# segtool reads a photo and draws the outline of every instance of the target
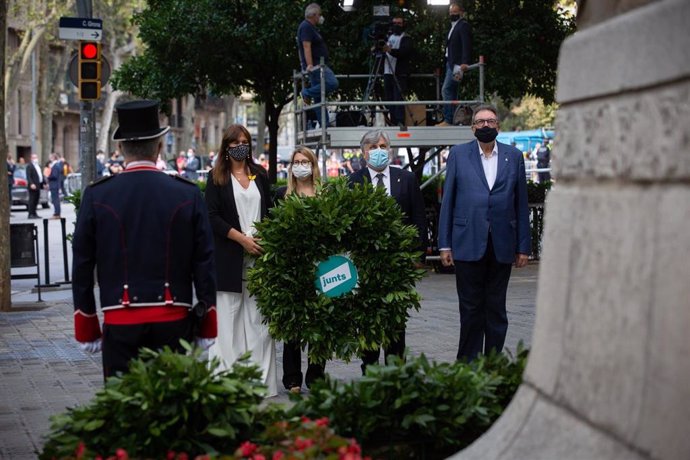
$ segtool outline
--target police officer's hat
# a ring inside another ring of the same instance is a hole
[[[169,126],[160,127],[158,112],[159,114],[158,102],[150,100],[137,100],[120,104],[116,106],[118,118],[119,126],[115,131],[113,135],[113,141],[133,141],[151,139],[158,137],[169,131]]]

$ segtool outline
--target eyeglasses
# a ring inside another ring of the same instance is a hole
[[[293,160],[292,163],[293,166],[301,165],[302,166],[311,166],[311,161],[307,160]]]
[[[497,126],[499,120],[495,119],[478,119],[473,122],[474,127],[479,127],[488,126],[493,127]]]

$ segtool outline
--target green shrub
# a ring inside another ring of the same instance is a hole
[[[132,457],[145,458],[160,458],[168,451],[186,452],[190,455],[204,453],[233,452],[241,440],[250,438],[262,426],[256,424],[258,406],[265,394],[265,388],[261,383],[261,373],[256,366],[247,364],[246,356],[227,371],[217,372],[217,361],[210,363],[199,360],[199,352],[184,344],[190,353],[186,355],[174,353],[167,347],[161,351],[143,350],[141,358],[131,362],[129,372],[119,377],[111,377],[88,405],[68,409],[66,413],[52,417],[51,431],[40,458],[45,459],[71,457],[82,442],[87,452],[107,457],[122,448]]]
[[[309,356],[314,361],[326,361],[334,355],[345,360],[365,350],[388,344],[391,333],[405,326],[409,309],[418,309],[420,298],[414,284],[426,273],[414,267],[419,255],[416,228],[403,225],[401,211],[395,200],[370,185],[349,189],[344,179],[327,182],[316,197],[288,196],[257,226],[264,251],[248,274],[249,289],[256,297],[258,307],[268,324],[271,335],[277,340],[309,342]],[[328,297],[315,290],[317,264],[336,254],[347,254],[357,268],[359,279],[356,289],[339,297]]]
[[[480,358],[471,363],[430,363],[423,355],[417,358],[409,358],[404,364],[394,357],[387,366],[371,366],[367,368],[367,375],[360,380],[344,384],[328,378],[314,384],[307,399],[294,398],[297,402],[289,412],[293,415],[303,415],[314,418],[328,417],[334,430],[341,435],[354,437],[360,441],[367,454],[384,454],[392,458],[442,458],[469,444],[482,434],[501,414],[519,385],[528,353],[521,351],[513,362],[505,356],[494,354]]]

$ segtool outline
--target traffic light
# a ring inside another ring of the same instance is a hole
[[[78,87],[80,100],[99,100],[101,91],[101,45],[97,42],[88,42],[84,41],[80,43],[78,70]]]

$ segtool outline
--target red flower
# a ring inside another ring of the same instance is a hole
[[[248,441],[245,441],[245,442],[241,444],[239,450],[241,451],[241,455],[244,457],[249,457],[257,451],[258,446]]]
[[[182,452],[177,455],[176,460],[188,460],[189,457],[187,453],[186,452]]]
[[[318,426],[321,427],[328,426],[329,422],[329,418],[327,417],[323,417],[319,419],[318,418],[315,422],[317,427]]]
[[[349,452],[344,455],[339,456],[339,460],[361,460],[361,456],[360,455],[356,453]]]
[[[314,445],[314,440],[313,440],[309,438],[304,438],[300,436],[299,436],[294,440],[294,445],[297,450],[302,451]]]
[[[129,460],[129,458],[128,454],[125,449],[120,448],[116,450],[116,459],[119,460]]]
[[[75,450],[75,457],[79,460],[82,458],[86,449],[84,442],[79,442],[79,443],[76,449]]]
[[[210,455],[208,454],[202,454],[204,455],[200,455],[196,456],[194,460],[211,460]]]
[[[171,450],[169,450],[166,455],[166,460],[175,460],[176,456],[176,452]]]
[[[272,460],[282,460],[284,457],[285,456],[283,452],[281,451],[277,451],[273,453]]]
[[[348,448],[348,452],[352,453],[361,454],[361,449],[359,445],[357,443],[355,439],[352,439]]]
[[[311,419],[309,417],[303,416],[302,415],[301,420],[303,423],[307,423],[311,422]]]
[[[265,456],[263,454],[257,453],[258,454],[253,454],[255,455],[251,458],[254,460],[266,460]]]

